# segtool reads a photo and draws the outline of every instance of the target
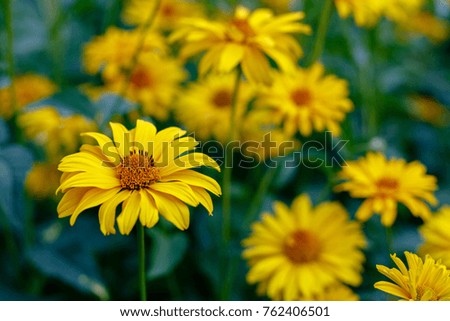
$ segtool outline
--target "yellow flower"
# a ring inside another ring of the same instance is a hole
[[[426,174],[426,169],[424,165],[417,161],[409,163],[402,159],[393,159],[387,160],[385,156],[381,153],[369,152],[366,157],[363,157],[355,161],[349,161],[338,175],[344,182],[335,187],[336,191],[348,191],[351,197],[358,198],[366,198],[357,211],[356,216],[359,220],[366,221],[375,213],[380,214],[382,224],[386,226],[391,226],[395,221],[397,214],[397,203],[399,202],[405,205],[414,216],[418,216],[425,219],[431,216],[431,212],[425,201],[434,206],[438,202],[433,193],[437,188],[437,181],[435,177]]]
[[[427,255],[424,261],[415,254],[405,251],[405,255],[408,267],[394,254],[390,256],[398,268],[390,268],[380,265],[376,266],[378,271],[394,282],[380,281],[375,283],[375,288],[405,300],[414,301],[445,301],[450,300],[450,272],[445,266],[434,260],[431,256]]]
[[[323,131],[327,130],[332,131],[334,135],[340,135],[340,124],[344,119],[347,113],[353,109],[353,104],[348,97],[349,93],[348,82],[333,75],[324,75],[325,70],[322,65],[318,63],[307,69],[297,68],[292,74],[280,73],[275,75],[272,86],[263,91],[255,105],[261,108],[269,107],[276,110],[281,114],[281,118],[284,123],[284,129],[288,135],[292,135],[298,131],[304,136],[308,136],[312,134],[313,130],[318,131]]]
[[[185,79],[187,75],[179,62],[171,58],[145,57],[141,57],[135,67],[129,79],[124,73],[119,74],[104,87],[105,92],[110,91],[119,94],[123,93],[124,88],[126,88],[125,97],[132,101],[141,104],[144,115],[150,116],[162,121],[167,120],[170,108],[178,91],[180,90],[179,85]]]
[[[421,256],[428,254],[437,259],[441,259],[443,264],[450,268],[450,233],[449,235],[450,227],[450,206],[447,205],[442,207],[436,214],[426,221],[424,225],[420,227],[419,231],[425,241],[420,247],[418,251]]]
[[[336,283],[328,287],[321,293],[315,296],[309,300],[318,301],[359,301],[359,296],[355,293],[348,287],[340,283]],[[307,299],[299,298],[303,301]]]
[[[271,67],[267,57],[272,58],[277,65],[284,71],[292,71],[298,58],[303,54],[297,40],[290,34],[295,33],[311,34],[311,28],[298,22],[305,16],[302,12],[291,13],[275,16],[271,10],[259,8],[252,12],[244,7],[240,6],[236,9],[234,17],[225,22],[216,22],[198,18],[186,19],[180,23],[180,27],[171,34],[170,41],[184,41],[180,54],[183,59],[201,52],[206,51],[199,65],[199,71],[202,76],[211,69],[223,73],[229,72],[240,65],[245,75],[250,81],[270,83]]]
[[[418,34],[422,35],[426,37],[431,41],[435,43],[443,42],[449,38],[450,29],[448,21],[439,18],[427,12],[420,12],[411,17],[402,23],[401,27],[403,30],[413,34]]]
[[[197,82],[190,83],[187,89],[180,94],[177,102],[176,113],[177,120],[181,122],[188,130],[194,132],[196,137],[202,140],[205,140],[212,137],[223,143],[228,141],[231,113],[231,105],[236,76],[234,74],[220,75],[211,74],[207,77]],[[240,84],[238,100],[236,111],[235,125],[236,131],[240,126],[242,117],[250,101],[255,96],[255,91],[248,83],[241,81]]]
[[[188,205],[195,206],[202,204],[211,215],[214,205],[207,190],[217,195],[221,195],[221,189],[215,180],[190,168],[206,166],[219,170],[217,163],[205,154],[193,152],[198,143],[191,137],[182,137],[186,132],[176,127],[169,127],[157,133],[156,127],[149,122],[138,120],[135,129],[127,130],[122,124],[110,123],[113,135],[113,140],[103,134],[91,132],[83,134],[97,140],[98,146],[83,145],[78,153],[64,157],[58,168],[63,173],[58,191],[65,192],[57,208],[59,217],[71,216],[69,224],[73,225],[80,213],[89,208],[99,206],[99,218],[100,228],[103,234],[115,233],[116,207],[122,203],[121,213],[116,217],[120,234],[129,234],[139,218],[140,223],[149,228],[154,226],[158,221],[160,214],[182,231],[187,229],[190,222]]]
[[[384,1],[384,14],[388,19],[393,21],[397,23],[404,23],[408,21],[412,17],[413,17],[419,13],[425,2],[425,0],[381,0]]]
[[[328,287],[340,282],[354,286],[358,286],[362,282],[361,274],[363,262],[365,258],[361,249],[367,245],[359,223],[350,220],[347,211],[337,202],[324,202],[314,208],[307,195],[300,195],[294,199],[291,208],[280,202],[275,202],[273,206],[275,214],[263,213],[261,222],[257,222],[252,225],[252,234],[243,243],[244,249],[243,256],[248,262],[250,269],[247,275],[247,281],[252,284],[259,283],[258,294],[266,294],[272,299],[292,300],[300,298],[307,300],[312,299],[316,296],[322,296]]]
[[[57,164],[51,163],[35,163],[31,169],[28,173],[25,182],[25,189],[29,195],[36,199],[40,199],[51,198],[55,196],[55,192],[59,185],[61,174],[57,169]]]
[[[335,3],[339,16],[344,19],[348,18],[352,14],[357,25],[364,27],[370,27],[376,24],[380,18],[382,13],[383,8],[383,0],[363,0],[365,1],[357,0],[335,0]]]
[[[291,4],[295,2],[297,0],[262,0],[262,4],[263,2],[267,7],[271,8],[276,12],[278,13],[283,12],[288,12],[290,9]]]
[[[450,113],[448,109],[433,98],[424,96],[415,96],[410,99],[410,112],[415,116],[420,119],[436,126],[441,127],[447,126],[450,122]]]
[[[293,137],[285,133],[282,129],[278,127],[277,115],[273,112],[274,111],[253,109],[245,117],[243,122],[245,125],[240,128],[240,132],[241,150],[243,154],[258,161],[262,161],[268,158],[273,158],[287,155],[300,147],[300,142]]]
[[[192,1],[178,0],[162,0],[157,14],[154,23],[155,26],[163,30],[172,30],[182,18],[189,17],[204,17],[203,7],[197,3]],[[128,0],[125,5],[123,13],[123,18],[126,23],[132,25],[142,25],[146,23],[152,10],[155,0]]]
[[[46,77],[34,74],[24,74],[26,75],[19,76],[14,79],[14,83],[17,108],[20,110],[26,105],[45,98],[52,95],[58,90],[56,85]],[[10,86],[0,88],[0,117],[7,119],[11,118],[15,111],[13,107],[13,101],[10,92]]]
[[[79,134],[83,132],[94,130],[96,126],[93,121],[89,120],[82,116],[77,114],[66,116],[62,116],[55,107],[48,106],[35,109],[22,113],[18,118],[18,124],[23,130],[26,137],[33,140],[36,144],[44,148],[50,161],[58,159],[63,155],[74,152],[78,149],[80,142]]]
[[[95,74],[100,71],[105,82],[113,81],[119,75],[130,68],[135,54],[143,36],[144,42],[139,56],[142,58],[165,55],[168,50],[167,45],[163,37],[158,33],[154,31],[147,31],[145,35],[141,29],[127,30],[123,30],[116,27],[109,27],[105,34],[98,36],[94,38],[84,46],[83,55],[83,63],[85,71],[89,74]]]

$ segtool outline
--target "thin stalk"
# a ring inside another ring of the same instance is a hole
[[[141,30],[141,36],[135,52],[132,59],[131,63],[129,67],[126,71],[125,78],[126,79],[122,88],[119,95],[115,101],[113,110],[117,110],[121,102],[120,97],[125,97],[128,90],[131,77],[136,66],[137,65],[140,54],[143,49],[145,42],[145,40],[149,30],[153,24],[158,13],[161,2],[161,0],[156,0],[154,5],[151,9],[151,11],[147,20],[143,26]]]
[[[231,237],[231,192],[232,164],[233,153],[232,149],[225,146],[225,156],[223,177],[222,211],[223,220],[222,231],[222,242],[221,246],[222,250],[222,258],[223,278],[224,280],[228,279],[226,274],[229,272],[230,262],[228,255]],[[228,142],[232,142],[234,140],[235,136],[236,111],[237,107],[239,93],[239,89],[242,76],[242,69],[239,67],[236,73],[231,104],[230,120],[230,124],[228,136]],[[229,295],[229,286],[224,286],[221,292],[222,300],[226,300]]]
[[[311,54],[309,57],[307,64],[309,66],[318,60],[322,54],[324,47],[327,33],[333,11],[333,0],[325,0],[324,8],[322,9],[322,13],[320,17],[319,24],[316,35],[315,40]]]
[[[139,263],[139,277],[140,297],[141,301],[147,301],[146,277],[145,256],[145,235],[144,226],[141,224],[136,224],[139,226],[138,229],[138,241]]]

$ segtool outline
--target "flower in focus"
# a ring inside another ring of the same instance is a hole
[[[61,174],[57,169],[57,164],[51,163],[35,163],[31,169],[28,173],[25,182],[25,189],[30,196],[36,199],[43,199],[50,198],[55,196],[55,192],[59,185]]]
[[[299,22],[305,15],[301,12],[289,13],[275,16],[270,9],[260,8],[251,12],[246,7],[238,6],[233,17],[226,22],[218,22],[197,18],[186,19],[181,22],[179,28],[170,35],[170,41],[182,41],[184,44],[181,50],[180,54],[183,59],[201,52],[206,51],[199,65],[199,71],[202,76],[211,69],[223,73],[228,73],[239,65],[242,69],[244,74],[250,81],[270,83],[271,67],[267,57],[271,58],[283,71],[292,71],[296,65],[296,61],[303,53],[297,41],[291,34],[296,33],[311,34],[310,27]]]
[[[222,190],[215,180],[191,169],[196,167],[205,166],[219,170],[217,163],[207,155],[193,151],[198,143],[193,137],[183,137],[186,132],[176,127],[170,127],[158,132],[153,124],[138,119],[135,129],[127,130],[122,124],[110,123],[114,140],[102,134],[93,132],[83,134],[95,139],[99,145],[83,145],[79,152],[63,158],[58,168],[63,173],[58,191],[65,193],[57,208],[59,217],[71,216],[69,224],[73,225],[80,213],[89,208],[99,206],[99,222],[102,233],[107,235],[115,232],[116,221],[121,234],[129,234],[137,221],[148,228],[152,227],[158,222],[160,214],[182,231],[187,229],[190,221],[188,205],[192,206],[203,205],[211,215],[213,208],[212,200],[207,191],[219,196]],[[120,214],[116,217],[116,208],[122,203]]]
[[[257,161],[261,161],[287,155],[300,147],[300,142],[293,137],[285,133],[282,129],[278,127],[277,115],[272,111],[268,110],[262,110],[252,109],[245,117],[243,122],[245,125],[240,128],[240,141],[243,142],[241,146],[241,150],[244,155]]]
[[[394,282],[382,281],[376,282],[374,286],[377,289],[398,297],[405,300],[414,301],[445,301],[450,300],[450,272],[445,266],[434,260],[431,256],[427,255],[424,261],[415,254],[409,252],[405,252],[407,266],[394,254],[390,256],[398,268],[388,268],[385,266],[377,265],[377,270]]]
[[[422,256],[429,254],[434,258],[442,260],[443,264],[450,268],[450,233],[449,235],[450,227],[450,206],[443,206],[438,212],[425,222],[425,223],[419,230],[425,242],[419,247],[418,253]]]
[[[348,18],[352,14],[357,25],[363,27],[370,27],[376,24],[380,18],[383,10],[383,0],[367,0],[363,1],[359,0],[334,0],[339,16],[344,19]]]
[[[310,136],[313,131],[323,131],[327,130],[332,131],[334,135],[340,135],[340,124],[344,119],[347,113],[353,109],[353,103],[348,97],[349,93],[347,81],[339,78],[333,75],[324,75],[325,71],[324,67],[320,64],[316,64],[307,69],[297,68],[292,74],[278,73],[274,76],[274,80],[272,86],[263,91],[256,104],[259,108],[265,108],[269,107],[278,111],[283,122],[283,127],[288,135],[292,135],[298,131],[304,136]]]
[[[402,30],[414,35],[422,35],[428,38],[431,42],[435,43],[439,43],[449,39],[450,29],[448,21],[439,18],[430,13],[426,12],[420,12],[408,19],[403,23],[401,25]]]
[[[227,142],[229,133],[232,99],[236,76],[234,74],[220,75],[211,74],[207,77],[197,82],[190,83],[187,89],[179,96],[176,109],[176,117],[188,130],[194,132],[196,137],[202,140],[205,140],[212,137],[223,143]],[[234,128],[238,129],[242,121],[241,119],[248,105],[255,94],[255,90],[247,82],[241,81],[235,115],[235,124]]]
[[[356,216],[359,220],[366,221],[375,213],[380,214],[382,224],[386,226],[391,226],[395,221],[397,214],[397,203],[401,203],[405,205],[413,215],[426,219],[431,216],[431,212],[426,202],[434,206],[439,203],[433,193],[437,188],[437,181],[435,177],[431,175],[427,175],[425,166],[417,161],[409,163],[402,159],[393,159],[387,160],[385,156],[381,153],[369,152],[366,157],[363,157],[355,161],[349,161],[339,174],[339,178],[345,181],[335,187],[336,191],[348,191],[351,197],[367,199],[361,205],[357,211]]]
[[[163,30],[172,30],[182,18],[191,17],[203,17],[203,7],[194,1],[180,0],[161,0],[160,6],[154,22],[155,26]],[[128,0],[125,5],[123,12],[123,18],[126,23],[132,25],[144,25],[148,19],[150,14],[153,10],[154,0]]]
[[[123,74],[125,70],[129,70],[133,62],[133,58],[138,50],[141,40],[144,39],[141,51],[139,56],[144,59],[148,57],[165,55],[168,50],[167,45],[163,37],[158,33],[154,31],[148,31],[144,34],[142,29],[126,30],[120,29],[116,27],[109,27],[103,35],[97,36],[85,45],[83,51],[83,65],[86,72],[92,75],[101,72],[102,77],[105,82],[113,81],[119,75]]]
[[[14,79],[14,86],[16,103],[16,107],[20,110],[26,105],[48,97],[55,93],[58,89],[56,85],[46,77],[35,74],[24,74],[26,75],[19,76]],[[15,111],[13,107],[13,100],[11,96],[10,86],[0,88],[0,117],[7,119],[11,118]]]
[[[167,57],[147,57],[146,59],[140,58],[133,70],[130,77],[123,73],[119,75],[104,86],[104,92],[113,92],[117,94],[122,94],[123,89],[128,88],[125,92],[125,97],[132,101],[140,104],[144,115],[153,117],[162,121],[168,120],[169,110],[174,100],[179,89],[179,84],[187,77],[186,73],[178,61]]]
[[[247,281],[252,284],[258,282],[258,294],[265,294],[273,300],[294,300],[299,298],[310,300],[317,296],[323,296],[325,289],[339,282],[357,287],[362,282],[361,273],[364,256],[362,249],[367,245],[359,222],[350,221],[347,211],[339,204],[335,202],[324,202],[313,208],[308,195],[300,195],[294,199],[291,208],[280,202],[275,202],[273,206],[274,214],[264,213],[261,222],[254,223],[251,228],[251,235],[243,241],[244,250],[242,255],[248,262],[250,269],[247,275]]]
[[[450,122],[450,113],[448,109],[433,98],[424,96],[415,96],[410,99],[410,112],[416,117],[422,120],[431,124],[439,127],[443,127],[447,126]]]
[[[75,152],[80,145],[80,133],[87,131],[95,130],[96,126],[94,122],[80,115],[76,114],[65,116],[61,115],[55,107],[47,106],[27,111],[19,115],[18,120],[18,124],[23,130],[26,137],[32,140],[38,145],[44,148],[49,159],[54,160],[58,159],[68,153]]]

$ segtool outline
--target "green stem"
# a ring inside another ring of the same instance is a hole
[[[140,295],[141,301],[147,301],[146,277],[145,258],[145,235],[144,226],[141,224],[136,224],[139,226],[138,229],[138,241],[139,263],[139,277]]]
[[[223,178],[222,211],[223,220],[222,233],[222,267],[224,270],[223,280],[227,279],[227,275],[229,267],[228,249],[230,245],[231,235],[231,189],[232,167],[233,150],[230,148],[232,144],[228,144],[225,148],[225,153]],[[238,100],[240,83],[242,76],[242,69],[238,67],[234,84],[232,99],[231,103],[230,122],[228,137],[228,143],[234,142],[235,134],[236,112]],[[229,295],[229,286],[223,286],[221,294],[222,300],[226,300]]]
[[[333,0],[326,0],[321,14],[314,45],[310,56],[307,63],[308,67],[318,60],[322,54],[324,47],[328,28],[333,11]]]
[[[141,30],[141,36],[138,43],[136,50],[133,55],[132,60],[129,67],[126,71],[125,78],[125,82],[121,90],[119,95],[115,101],[113,110],[117,110],[120,105],[121,101],[121,97],[125,97],[128,90],[129,84],[134,70],[138,62],[140,54],[143,49],[145,44],[145,40],[149,30],[152,26],[158,13],[161,2],[161,0],[156,0],[154,5],[151,9],[151,11],[147,20],[143,26]]]
[[[255,195],[252,200],[248,211],[245,217],[246,226],[254,220],[260,209],[265,196],[273,180],[276,176],[277,172],[277,168],[267,168],[264,175],[260,181],[258,188]]]

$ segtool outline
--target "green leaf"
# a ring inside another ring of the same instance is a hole
[[[150,257],[150,266],[147,272],[147,276],[150,280],[153,279],[164,276],[172,272],[180,262],[184,256],[186,252],[188,244],[188,238],[184,233],[178,232],[173,232],[170,234],[166,234],[153,228],[149,233],[152,238],[152,244]]]

